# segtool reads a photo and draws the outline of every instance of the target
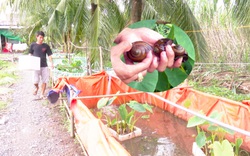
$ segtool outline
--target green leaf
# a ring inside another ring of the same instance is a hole
[[[222,115],[223,114],[218,112],[218,111],[214,111],[208,116],[211,118],[217,120],[221,120]]]
[[[190,107],[192,103],[190,99],[187,99],[184,103],[184,107],[189,108]]]
[[[167,75],[169,83],[174,87],[177,86],[183,82],[188,76],[185,71],[184,71],[179,68],[175,68],[171,69],[167,68],[165,71],[166,76]]]
[[[127,85],[138,90],[148,92],[154,92],[154,91],[156,87],[157,81],[158,73],[155,69],[155,71],[151,73],[147,73],[144,77],[143,81],[141,82],[133,81]]]
[[[131,124],[132,120],[134,116],[134,112],[131,111],[128,115],[125,121],[126,121],[127,124]]]
[[[214,156],[234,156],[234,153],[233,148],[229,141],[227,140],[223,140],[221,144],[219,141],[215,141],[213,144],[213,146]]]
[[[218,126],[212,125],[211,124],[208,128],[208,131],[217,131],[218,130]]]
[[[121,104],[123,105],[120,105],[118,110],[121,117],[121,119],[125,121],[126,119],[126,117],[128,113],[126,108],[126,104]]]
[[[117,97],[118,96],[113,96],[113,97],[109,99],[106,105],[107,106],[113,103],[113,102]]]
[[[153,113],[153,112],[152,108],[154,107],[148,104],[142,104],[143,107],[150,112]]]
[[[182,63],[181,67],[185,70],[186,74],[190,75],[188,74],[190,74],[192,70],[194,65],[194,61],[190,59],[190,60],[183,63]]]
[[[175,34],[174,28],[172,24],[166,24],[170,29],[170,31],[168,35],[167,34],[167,38],[174,40],[175,40],[175,37],[174,32]]]
[[[243,139],[241,138],[237,138],[236,141],[235,146],[240,147],[242,145],[243,141]]]
[[[243,141],[243,139],[241,138],[237,138],[235,142],[235,154],[238,155],[239,155],[240,146],[242,145]]]
[[[98,101],[97,106],[98,110],[99,109],[103,107],[106,106],[109,100],[108,96],[107,98],[102,98]]]
[[[206,120],[196,116],[192,116],[194,117],[191,117],[188,121],[187,127],[192,127],[196,126],[201,125],[206,122]]]
[[[111,121],[111,126],[118,124],[117,123],[117,119],[116,118]]]
[[[226,128],[222,127],[223,130],[227,133],[233,135],[235,132],[233,130]]]
[[[67,5],[67,1],[65,0],[61,0],[59,4],[57,5],[56,10],[60,12],[61,13],[63,13],[65,10]]]
[[[198,133],[198,135],[197,135],[195,140],[197,144],[197,145],[199,148],[203,147],[206,143],[206,139],[205,132],[201,131],[203,132]]]
[[[151,118],[150,117],[150,115],[144,115],[140,118],[145,119]]]
[[[195,50],[191,40],[189,37],[182,29],[175,25],[172,25],[173,28],[172,29],[174,28],[174,35],[177,42],[177,43],[183,47],[185,47],[183,48],[187,51],[189,58],[192,58],[190,59],[195,60]]]
[[[155,27],[156,21],[157,20],[144,20],[137,22],[130,25],[129,28],[139,28],[144,27],[152,29]]]
[[[100,119],[102,118],[102,113],[103,112],[99,111],[96,113],[99,120]]]
[[[173,88],[169,83],[167,75],[163,72],[158,72],[158,80],[155,90],[155,92],[159,92],[171,89],[172,88]]]
[[[127,105],[132,109],[137,111],[140,112],[146,112],[146,109],[143,107],[144,106],[136,101],[130,101]]]
[[[229,134],[234,134],[234,131],[230,129],[222,127],[220,127],[215,125],[214,126],[212,122],[208,122],[210,125],[208,128],[209,131],[219,131],[219,127],[222,132],[222,130]],[[211,118],[217,120],[221,120],[223,114],[218,112],[219,111],[214,111],[208,116]]]

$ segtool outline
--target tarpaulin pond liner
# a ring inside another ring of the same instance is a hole
[[[123,93],[138,92],[138,91],[128,86],[117,78],[109,75],[104,71],[91,76],[77,77],[63,77],[59,78],[56,84],[49,94],[49,97],[58,98],[58,96],[54,96],[54,94],[58,94],[64,90],[70,90],[69,87],[74,86],[79,91],[74,96],[70,94],[69,101],[71,104],[70,108],[74,114],[76,130],[89,155],[100,155],[104,156],[119,155],[130,155],[111,135],[101,121],[94,116],[89,110],[89,108],[95,108],[100,98],[83,98],[87,96],[94,96],[111,94],[115,94],[119,91],[121,95]],[[178,87],[180,88],[170,90],[163,92],[155,93],[163,98],[182,106],[188,101],[192,103],[188,109],[198,112],[202,111],[206,116],[210,115],[214,110],[222,113],[222,122],[229,125],[239,128],[246,131],[250,131],[250,109],[249,100],[244,100],[242,103],[230,100],[198,91],[188,87]],[[150,93],[141,93],[139,94],[131,94],[124,96],[118,96],[114,103],[115,104],[121,104],[133,100],[143,103],[147,102],[171,113],[180,118],[187,121],[193,115],[171,105],[155,97]],[[241,137],[243,140],[242,148],[250,152],[250,137],[237,132],[233,135],[227,135],[226,138],[230,141],[234,142],[236,138]],[[57,99],[53,99],[54,103]],[[192,144],[190,143],[190,149]]]

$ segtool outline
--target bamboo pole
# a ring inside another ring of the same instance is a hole
[[[102,48],[103,47],[99,46],[99,49],[100,53],[99,51],[100,57],[100,71],[103,71],[103,59],[102,55],[103,51],[102,53]]]

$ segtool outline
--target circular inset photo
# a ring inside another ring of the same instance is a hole
[[[129,28],[135,30],[141,28],[146,28],[144,32],[140,31],[138,35],[134,34],[131,42],[132,46],[130,49],[123,53],[121,59],[126,65],[130,65],[130,68],[132,70],[136,68],[140,68],[147,63],[150,65],[147,67],[151,69],[146,69],[132,76],[132,81],[123,81],[128,85],[133,88],[140,91],[149,92],[160,92],[168,90],[173,88],[177,86],[183,82],[188,76],[191,72],[193,68],[195,60],[195,50],[192,42],[188,35],[182,29],[175,25],[167,22],[154,20],[146,20],[137,22],[130,25]],[[152,38],[157,32],[159,35],[157,39]],[[151,30],[155,31],[152,36],[150,36],[152,31]],[[169,62],[171,65],[171,60],[173,65],[169,67]],[[167,65],[163,64],[165,61]],[[145,38],[151,38],[147,40]],[[152,62],[148,62],[150,59]],[[134,68],[131,68],[133,66],[134,64]],[[148,29],[150,32],[147,32]]]

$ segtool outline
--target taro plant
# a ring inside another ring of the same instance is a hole
[[[151,113],[153,113],[152,108],[152,106],[148,104],[142,104],[136,101],[132,100],[127,103],[123,104],[118,107],[118,110],[116,114],[114,110],[111,114],[115,114],[115,118],[112,119],[112,117],[107,115],[104,115],[105,119],[107,123],[107,127],[114,129],[118,134],[125,134],[134,131],[135,127],[135,123],[141,118],[146,118],[150,117],[148,115],[144,115],[142,114],[138,116],[136,116],[136,112],[143,113],[148,111]],[[98,101],[97,106],[98,109],[101,109],[106,106],[111,105],[116,98],[117,97],[114,97],[110,98],[102,98]],[[98,118],[102,118],[103,114],[100,110],[97,114]]]
[[[231,134],[235,133],[231,130],[219,126],[206,120],[196,116],[192,116],[188,121],[187,127],[194,127],[196,126],[197,131],[197,135],[195,139],[197,145],[202,149],[205,154],[205,155],[218,156],[226,155],[229,156],[239,156],[240,150],[240,145],[241,147],[243,141],[242,138],[237,138],[235,143],[231,143],[227,140],[224,138],[226,134]],[[213,111],[209,117],[216,120],[220,120],[222,116],[222,114],[221,114],[216,111]],[[206,127],[209,132],[205,132],[202,127]]]
[[[115,119],[112,119],[111,115],[106,115],[102,112],[102,108],[105,106],[108,106],[112,104],[113,102],[117,97],[118,96],[115,96],[111,98],[106,97],[108,98],[102,98],[98,101],[97,106],[98,110],[99,109],[101,110],[96,113],[98,118],[100,119],[104,116],[106,122],[108,127],[113,127],[111,126],[115,125],[116,121],[116,117]],[[107,111],[110,111],[108,112],[115,115],[116,114],[115,110],[111,109]]]

